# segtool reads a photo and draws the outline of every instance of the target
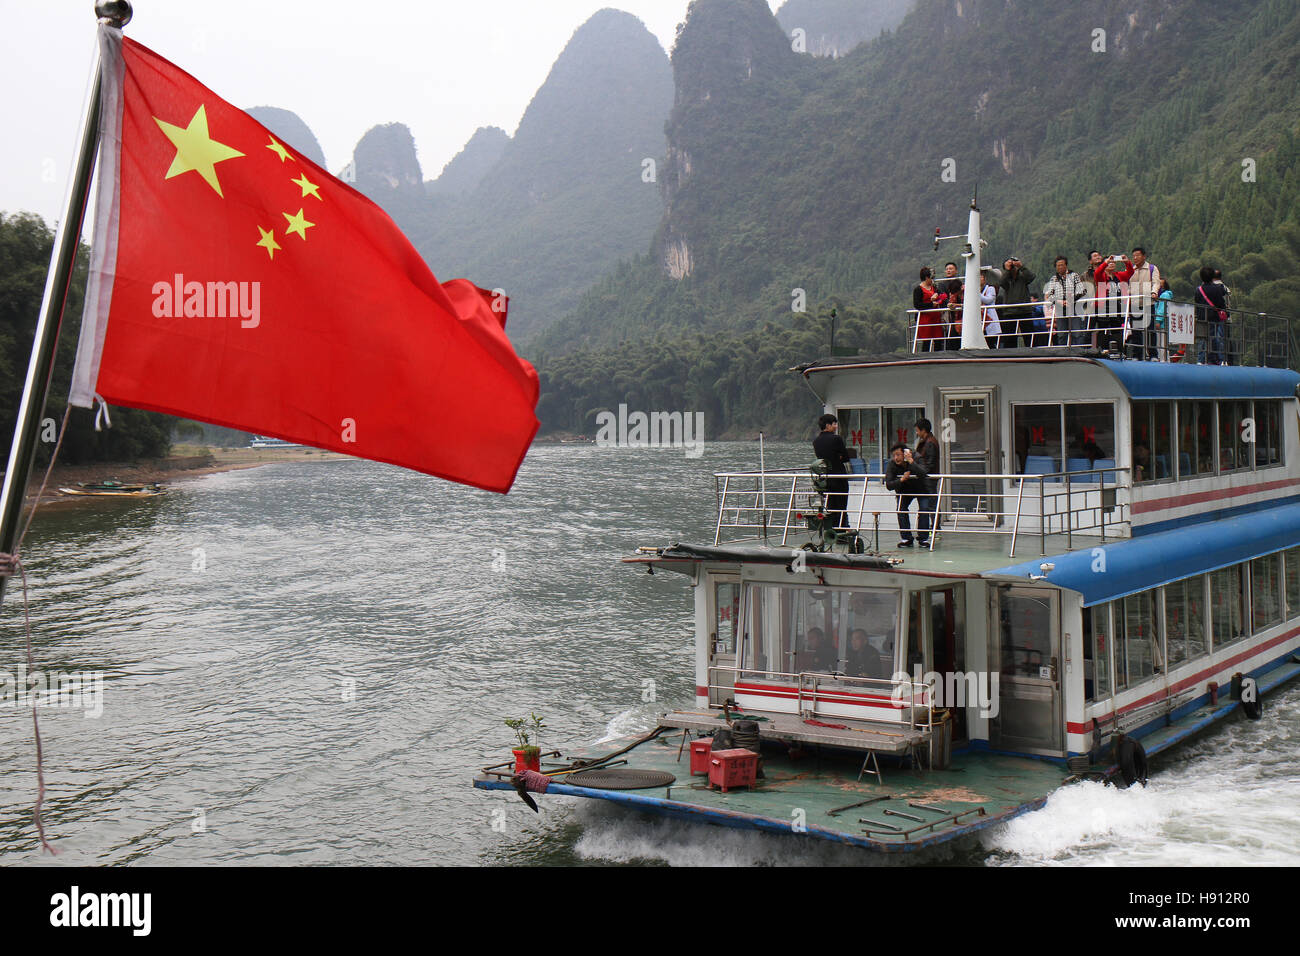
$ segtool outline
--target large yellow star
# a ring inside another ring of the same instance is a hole
[[[229,159],[245,156],[242,152],[212,139],[209,134],[205,106],[201,104],[186,128],[181,128],[154,117],[159,127],[176,148],[177,152],[165,177],[169,179],[191,170],[199,173],[218,195],[224,197],[215,170],[215,164]]]
[[[303,209],[300,208],[296,215],[291,215],[287,213],[281,213],[289,223],[285,230],[286,235],[296,233],[305,241],[307,228],[314,227],[314,223],[305,220]]]
[[[259,225],[258,230],[261,235],[261,239],[256,244],[256,245],[267,249],[269,258],[273,260],[274,252],[281,248],[274,238],[274,231],[262,229]]]
[[[276,153],[280,158],[283,164],[285,160],[294,158],[287,152],[284,146],[277,142],[274,137],[270,137],[270,143],[265,147]]]
[[[318,190],[320,186],[310,182],[304,174],[298,179],[290,180],[301,187],[302,193],[302,199],[310,194],[319,200],[321,200]]]

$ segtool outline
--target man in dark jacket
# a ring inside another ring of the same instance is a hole
[[[827,490],[826,513],[834,528],[847,528],[847,505],[848,481],[844,478],[834,477],[847,474],[845,463],[852,458],[844,442],[837,433],[838,421],[834,415],[824,414],[819,419],[820,434],[814,439],[813,446],[814,454],[827,463]]]
[[[890,449],[890,458],[885,471],[885,486],[898,495],[898,520],[901,538],[899,547],[913,547],[909,509],[913,498],[918,499],[918,540],[923,546],[928,544],[930,529],[930,512],[926,511],[923,502],[929,498],[929,480],[923,465],[915,459],[909,448],[903,443],[897,443]]]
[[[1025,268],[1017,257],[1012,257],[1004,261],[1004,275],[1001,285],[1004,295],[1004,301],[1013,305],[999,307],[998,312],[1003,331],[1003,346],[1017,347],[1022,336],[1026,347],[1030,347],[1032,339],[1031,310],[1029,306],[1016,304],[1030,302],[1030,287],[1036,277],[1033,272]]]

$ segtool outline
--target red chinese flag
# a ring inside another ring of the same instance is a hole
[[[97,213],[87,303],[70,401],[88,408],[97,394],[106,402],[181,416],[394,464],[497,492],[508,491],[537,428],[538,379],[533,368],[516,355],[504,331],[507,301],[464,280],[440,283],[388,215],[172,64],[111,28],[101,27],[103,104]]]

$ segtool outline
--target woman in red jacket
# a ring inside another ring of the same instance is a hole
[[[924,266],[920,271],[920,281],[913,291],[913,308],[917,313],[917,328],[916,333],[917,351],[934,351],[943,350],[946,331],[941,309],[947,304],[948,296],[938,290],[933,281],[932,271]]]

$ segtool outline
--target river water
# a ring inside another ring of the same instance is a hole
[[[1062,790],[1041,810],[958,845],[903,862],[782,837],[633,817],[600,802],[546,797],[536,817],[512,794],[474,791],[469,783],[477,767],[507,758],[512,736],[501,720],[535,710],[546,719],[545,745],[562,748],[651,727],[657,712],[693,702],[691,596],[684,578],[620,564],[639,545],[712,540],[713,471],[757,466],[756,443],[712,443],[694,460],[680,450],[539,446],[531,452],[509,497],[496,496],[382,465],[352,460],[287,463],[181,481],[156,501],[96,501],[41,513],[25,546],[37,668],[102,674],[102,716],[69,709],[40,709],[47,789],[46,830],[63,853],[41,855],[32,821],[35,781],[30,709],[0,705],[0,864],[871,864],[1295,864],[1300,861],[1300,687],[1269,697],[1262,722],[1231,722],[1163,760],[1148,789],[1123,792],[1088,784]],[[0,612],[0,671],[14,672],[23,659],[20,590],[15,581]],[[768,445],[768,466],[803,465],[810,456],[803,445]]]

